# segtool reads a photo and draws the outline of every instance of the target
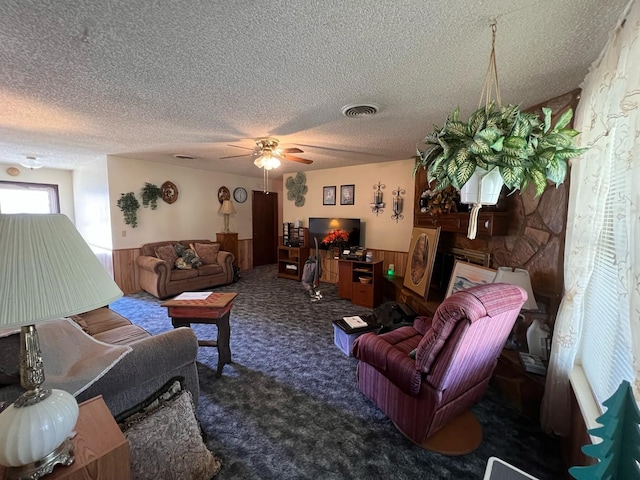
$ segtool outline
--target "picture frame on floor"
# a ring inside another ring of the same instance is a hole
[[[497,270],[464,261],[456,260],[452,272],[445,298],[458,291],[475,286],[494,282],[493,281],[497,272]]]
[[[412,232],[408,260],[403,282],[403,286],[411,290],[419,295],[423,298],[427,298],[435,259],[440,232],[440,227],[434,228],[414,228]]]

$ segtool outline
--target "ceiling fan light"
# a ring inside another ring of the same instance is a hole
[[[280,160],[276,157],[272,156],[263,160],[263,168],[267,170],[271,170],[279,167],[281,164]]]

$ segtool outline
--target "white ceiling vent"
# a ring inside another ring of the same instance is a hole
[[[360,117],[366,117],[375,115],[379,110],[380,106],[373,104],[353,104],[342,107],[342,114],[347,117],[351,118]]]
[[[193,156],[185,154],[174,154],[173,156],[178,159],[191,160],[196,159]]]

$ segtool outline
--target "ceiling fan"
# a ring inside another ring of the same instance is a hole
[[[256,148],[252,149],[236,145],[228,145],[236,148],[240,148],[253,151],[249,154],[220,157],[220,159],[226,159],[252,155],[257,158],[253,161],[255,165],[266,170],[269,170],[280,166],[280,160],[286,160],[306,164],[311,164],[313,160],[310,160],[291,155],[291,153],[304,153],[301,149],[295,147],[280,149],[278,147],[278,140],[271,137],[264,137],[255,140]]]

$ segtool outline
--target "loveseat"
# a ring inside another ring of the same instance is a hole
[[[184,387],[191,392],[195,404],[197,405],[199,396],[199,384],[196,363],[198,345],[196,336],[190,328],[178,328],[154,335],[139,327],[109,308],[105,307],[72,317],[79,326],[94,339],[109,345],[128,346],[132,349],[91,385],[76,396],[79,403],[100,394],[114,416],[119,414],[137,405],[148,398],[174,377],[182,377]],[[19,333],[0,339],[0,401],[13,402],[23,391],[19,384],[19,377],[15,379],[19,366]],[[44,358],[46,372],[48,358]],[[40,343],[46,342],[46,338],[41,338]],[[45,387],[48,380],[45,374]],[[80,330],[79,335],[86,335]],[[9,381],[13,375],[14,381]]]
[[[211,258],[207,259],[205,254],[196,253],[206,260],[198,268],[186,269],[180,269],[175,266],[175,260],[158,258],[165,252],[170,256],[173,245],[179,244],[186,248],[200,244],[205,245],[219,246],[219,244],[208,240],[183,240],[179,241],[167,241],[142,244],[140,256],[136,258],[139,285],[143,290],[160,299],[164,299],[188,291],[225,285],[232,283],[234,276],[233,265],[234,257],[232,253],[220,250]]]

